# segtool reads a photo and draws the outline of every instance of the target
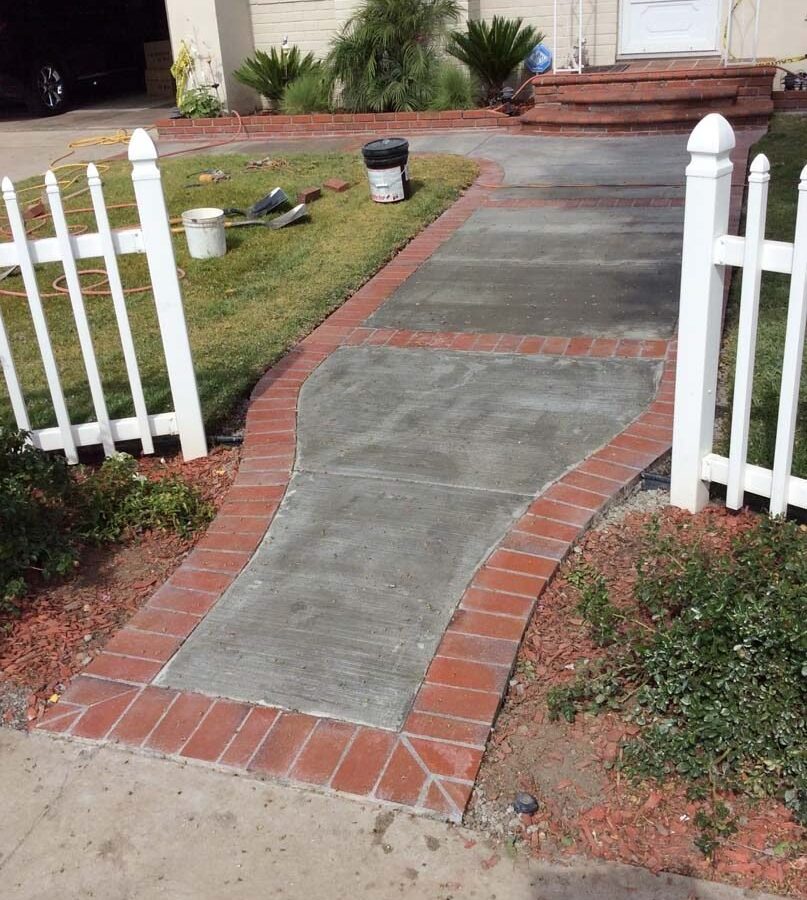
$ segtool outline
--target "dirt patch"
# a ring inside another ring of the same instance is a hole
[[[122,543],[85,549],[73,577],[36,585],[25,600],[21,614],[0,613],[0,723],[25,729],[43,713],[50,696],[60,693],[68,680],[87,665],[116,631],[123,626],[152,593],[177,568],[201,534],[188,540],[167,532],[149,532],[130,536]],[[217,448],[206,458],[185,463],[179,454],[167,457],[142,457],[137,466],[149,478],[172,474],[182,477],[218,508],[237,472],[239,449]]]
[[[688,515],[665,506],[666,494],[654,492],[634,495],[584,538],[541,599],[526,633],[505,704],[492,734],[466,822],[516,843],[540,858],[555,859],[578,854],[644,866],[651,869],[717,880],[804,897],[806,860],[803,832],[784,805],[772,799],[755,800],[719,791],[710,799],[725,802],[738,822],[738,830],[716,852],[713,860],[707,859],[694,843],[700,832],[694,820],[704,803],[687,799],[687,783],[672,777],[663,783],[630,781],[619,771],[622,743],[640,730],[617,713],[578,714],[574,722],[549,721],[546,700],[550,688],[572,682],[581,668],[604,653],[589,639],[589,630],[577,611],[577,597],[566,576],[583,561],[605,574],[613,602],[632,593],[636,578],[635,562],[652,515],[680,522]],[[732,515],[713,507],[685,523],[695,528],[708,521],[709,545],[716,551],[755,521],[750,513]],[[540,801],[534,816],[515,815],[511,804],[516,791],[528,791]]]

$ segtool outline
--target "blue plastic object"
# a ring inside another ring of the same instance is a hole
[[[535,46],[526,59],[525,62],[526,67],[534,74],[542,74],[549,70],[552,65],[552,51],[544,44],[542,43]]]

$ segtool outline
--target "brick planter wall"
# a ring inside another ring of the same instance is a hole
[[[519,119],[490,109],[475,109],[441,112],[431,111],[404,113],[354,114],[270,115],[236,116],[211,119],[174,119],[160,120],[156,124],[161,140],[192,140],[210,137],[235,137],[264,139],[275,137],[297,137],[309,135],[326,136],[341,136],[349,134],[369,135],[422,130],[441,130],[463,128],[494,128],[519,129]]]
[[[807,91],[774,91],[772,97],[774,104],[774,108],[777,112],[782,111],[800,111],[807,112]]]

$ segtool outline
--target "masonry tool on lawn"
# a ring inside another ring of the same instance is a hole
[[[251,219],[266,215],[288,202],[288,196],[280,187],[276,187],[266,195],[245,210],[238,208],[225,208],[224,212],[226,216],[231,217],[236,215]]]

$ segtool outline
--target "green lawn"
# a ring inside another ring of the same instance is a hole
[[[203,410],[209,428],[227,419],[264,370],[337,307],[404,244],[449,206],[472,181],[478,168],[470,160],[452,156],[415,157],[410,165],[415,191],[406,203],[380,205],[370,201],[363,164],[358,154],[284,155],[285,165],[256,173],[244,170],[247,156],[181,157],[161,163],[168,206],[172,217],[195,206],[247,206],[279,184],[293,200],[299,190],[338,176],[354,185],[341,195],[327,192],[310,206],[309,222],[279,231],[258,228],[228,229],[228,254],[222,259],[201,261],[189,259],[182,233],[175,237],[176,262],[187,272],[182,286]],[[2,296],[0,303],[34,428],[55,424],[26,300]],[[43,301],[73,422],[94,419],[67,295]],[[127,300],[149,411],[158,412],[172,408],[151,293],[130,295]],[[110,413],[114,417],[133,415],[110,298],[86,299]],[[108,205],[133,200],[128,163],[115,162],[103,176]],[[125,286],[147,283],[145,257],[119,257]],[[187,190],[190,174],[211,167],[222,168],[233,176],[228,182]],[[135,209],[110,210],[113,227],[136,224]],[[0,424],[13,424],[4,381],[0,378]],[[48,264],[39,271],[40,286],[47,291],[62,267]],[[89,206],[88,194],[66,201],[68,209]],[[20,277],[8,277],[0,286],[20,291]],[[78,213],[68,221],[94,227],[92,218]],[[102,261],[85,260],[82,267],[98,267]],[[67,195],[82,185],[83,181],[64,190]],[[37,196],[28,192],[26,204]],[[36,236],[52,233],[43,228]]]
[[[770,467],[773,461],[789,288],[789,276],[764,272],[762,285],[749,445],[749,462]],[[781,115],[772,118],[770,132],[753,147],[748,163],[759,153],[766,153],[771,163],[771,176],[767,222],[767,238],[793,242],[800,171],[807,162],[807,117]],[[729,389],[726,398],[731,404],[737,335],[741,273],[737,272],[732,285],[724,344],[724,378]],[[803,477],[807,475],[807,358],[803,371],[798,424],[794,454],[793,473]],[[721,451],[727,452],[728,421],[731,415],[726,412]]]

